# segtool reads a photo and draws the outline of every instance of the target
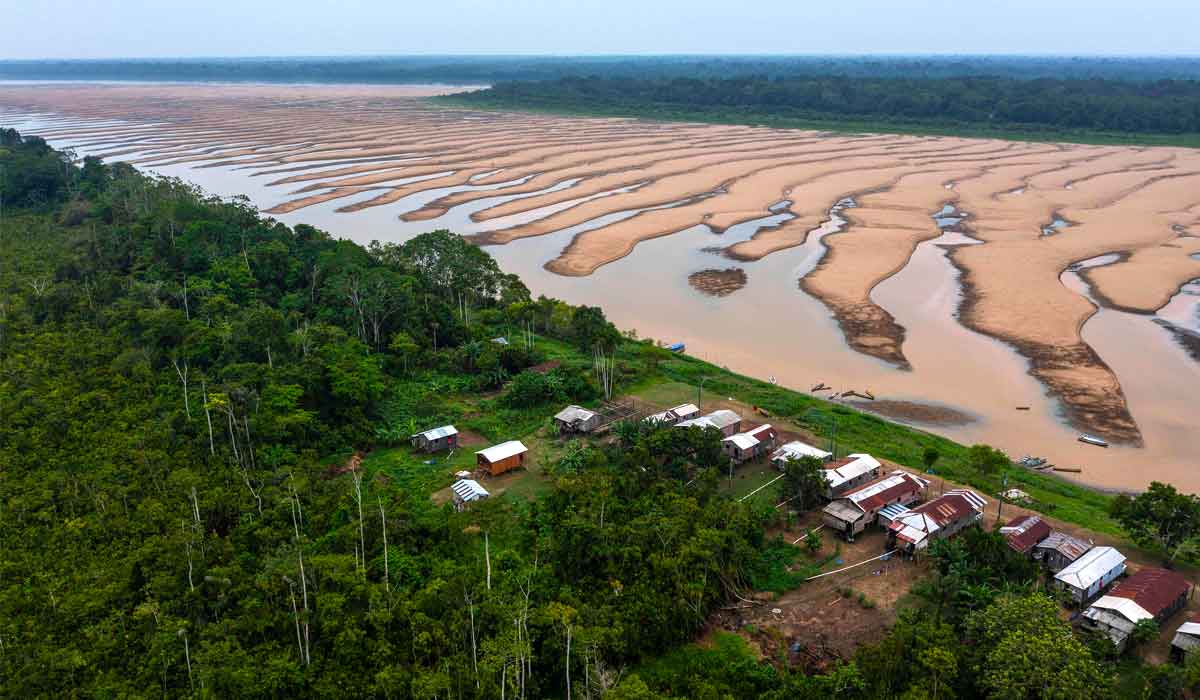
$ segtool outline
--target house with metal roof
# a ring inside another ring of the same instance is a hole
[[[1007,525],[1000,528],[1000,534],[1004,536],[1010,548],[1023,555],[1031,555],[1033,547],[1050,535],[1051,531],[1049,525],[1039,515],[1023,515],[1009,521]]]
[[[826,499],[831,500],[838,498],[847,492],[863,484],[870,482],[879,476],[881,463],[869,454],[859,453],[831,462],[827,465],[824,474],[827,485],[824,495]]]
[[[700,409],[693,404],[688,403],[679,405],[665,411],[653,414],[644,419],[645,422],[660,425],[674,425],[681,421],[690,420],[700,415]]]
[[[729,437],[739,432],[741,423],[741,417],[733,411],[725,409],[719,409],[703,416],[686,420],[676,423],[676,427],[688,427],[711,428],[718,430],[725,437]]]
[[[980,522],[987,500],[969,489],[954,489],[895,518],[889,526],[887,548],[900,550],[910,555],[927,548],[932,540],[948,538],[967,528]]]
[[[1109,592],[1094,602],[1082,613],[1080,621],[1083,626],[1104,634],[1110,638],[1118,650],[1123,650],[1136,625],[1143,620],[1152,620],[1161,623],[1185,606],[1192,590],[1189,580],[1177,572],[1159,568],[1146,568],[1119,582]]]
[[[832,457],[832,453],[800,441],[792,441],[781,446],[773,453],[771,458],[772,464],[782,471],[789,460],[799,460],[805,457],[813,457],[827,463]]]
[[[456,509],[460,511],[464,510],[468,503],[481,500],[490,497],[490,493],[475,480],[467,479],[460,479],[451,486],[452,499]]]
[[[447,425],[411,435],[410,440],[412,446],[426,452],[435,452],[448,449],[455,449],[458,445],[458,430],[452,425]]]
[[[576,405],[569,405],[554,416],[555,424],[559,434],[588,433],[600,426],[600,414]]]
[[[1195,614],[1177,628],[1171,644],[1171,654],[1176,660],[1180,660],[1200,647],[1200,614]]]
[[[1033,549],[1033,560],[1042,562],[1050,573],[1057,573],[1077,560],[1093,547],[1092,543],[1072,536],[1064,532],[1052,530],[1048,536],[1036,544]]]
[[[889,506],[908,506],[923,499],[928,481],[904,471],[898,470],[886,476],[850,491],[827,505],[822,512],[822,519],[825,526],[840,533],[850,541],[876,519],[881,510]]]
[[[1124,572],[1126,557],[1113,547],[1102,546],[1093,548],[1057,573],[1054,580],[1055,585],[1069,591],[1074,601],[1081,605],[1096,597]]]
[[[476,452],[478,466],[492,476],[497,476],[513,469],[523,466],[529,449],[519,441],[508,441]]]
[[[774,446],[777,434],[774,428],[769,424],[764,424],[745,432],[739,433],[726,438],[722,441],[722,451],[737,464],[757,457],[765,453]]]

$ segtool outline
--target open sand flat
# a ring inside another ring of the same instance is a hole
[[[881,284],[907,270],[916,252],[952,230],[962,235],[946,252],[955,276],[934,286],[962,296],[949,304],[953,322],[1004,344],[1059,406],[1055,419],[1126,445],[1142,445],[1162,407],[1131,408],[1121,377],[1105,356],[1125,361],[1123,353],[1087,343],[1084,329],[1099,307],[1145,316],[1149,323],[1200,271],[1200,153],[1187,149],[1042,144],[966,138],[836,134],[752,127],[484,112],[436,106],[423,97],[460,90],[452,87],[56,84],[0,86],[0,124],[14,121],[53,142],[166,173],[216,173],[213,183],[234,177],[256,204],[288,221],[312,216],[337,233],[341,221],[369,220],[370,232],[355,235],[382,239],[447,225],[480,243],[524,250],[525,277],[554,276],[589,278],[646,249],[679,252],[681,270],[667,281],[650,276],[623,281],[653,294],[665,284],[692,291],[699,305],[677,316],[697,319],[717,301],[729,307],[773,284],[775,294],[818,301],[840,339],[824,339],[885,363],[877,370],[854,369],[883,388],[898,369],[929,377],[905,352],[907,342],[933,328],[876,296]],[[1115,262],[1079,271],[1087,293],[1062,281],[1076,264],[1108,253]],[[959,407],[975,414],[970,387],[962,387]],[[720,294],[695,292],[717,276]],[[1175,350],[1171,336],[1162,331],[1162,353]],[[953,228],[937,218],[952,209]],[[696,249],[697,235],[712,239]]]

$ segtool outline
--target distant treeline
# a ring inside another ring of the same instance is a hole
[[[1141,81],[1170,79],[1185,80],[1200,77],[1200,58],[1041,57],[1031,56],[726,56],[678,55],[672,56],[458,56],[321,57],[0,61],[0,79],[37,80],[120,80],[264,82],[344,82],[390,84],[419,82],[486,83],[515,80],[552,80],[581,75],[654,79],[688,77],[705,79],[752,75],[780,78],[815,76],[838,76],[860,78],[940,78],[986,76],[1020,79],[1057,78]]]
[[[1019,79],[991,77],[932,78],[886,78],[819,76],[796,78],[747,77],[733,78],[611,78],[591,76],[547,81],[516,81],[497,84],[489,90],[457,96],[453,99],[481,106],[541,109],[663,118],[692,118],[723,122],[798,125],[826,122],[905,130],[934,130],[1081,135],[1183,136],[1200,134],[1200,82],[1192,80],[1164,80],[1137,82],[1100,79]]]

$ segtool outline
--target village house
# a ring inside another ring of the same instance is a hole
[[[987,501],[975,492],[965,489],[954,489],[931,501],[917,507],[892,519],[888,530],[887,549],[898,549],[910,555],[927,548],[932,540],[948,538],[981,521]]]
[[[1126,557],[1113,547],[1102,546],[1093,548],[1064,568],[1055,575],[1055,585],[1066,589],[1077,604],[1082,605],[1097,596],[1124,572]]]
[[[722,440],[722,448],[725,454],[737,464],[758,457],[773,448],[776,440],[777,433],[770,424],[764,424],[746,432],[737,434]]]
[[[647,423],[666,426],[675,425],[681,421],[690,420],[700,415],[700,409],[693,404],[688,403],[676,406],[668,410],[653,414],[644,419]]]
[[[1196,614],[1183,623],[1176,631],[1171,644],[1171,655],[1176,660],[1181,660],[1200,646],[1200,614]]]
[[[928,482],[907,472],[897,470],[886,476],[849,492],[826,506],[823,511],[824,526],[841,533],[849,542],[875,520],[882,509],[891,505],[908,506],[923,498]]]
[[[1051,534],[1051,530],[1048,524],[1038,515],[1024,515],[1010,520],[1008,524],[1000,528],[1000,532],[1005,538],[1009,547],[1018,553],[1027,556],[1031,556],[1035,546]]]
[[[741,423],[741,417],[733,411],[726,409],[720,409],[703,416],[675,423],[676,427],[688,427],[713,428],[719,431],[725,437],[729,437],[739,432]]]
[[[485,499],[490,496],[489,492],[480,485],[477,481],[469,479],[459,479],[451,487],[452,500],[457,511],[464,511],[468,503]]]
[[[772,464],[781,471],[785,468],[787,462],[791,460],[799,460],[805,457],[813,457],[827,463],[832,457],[832,453],[799,441],[791,441],[778,448],[771,457]]]
[[[576,405],[570,405],[554,416],[555,425],[559,434],[588,433],[596,429],[600,422],[600,414]]]
[[[1077,560],[1093,547],[1091,543],[1072,536],[1060,531],[1052,531],[1049,535],[1034,546],[1033,553],[1034,559],[1043,563],[1050,573],[1057,573]]]
[[[1118,650],[1123,650],[1136,625],[1143,620],[1153,620],[1160,624],[1186,605],[1192,589],[1190,582],[1181,574],[1161,568],[1146,568],[1121,581],[1108,593],[1097,600],[1083,612],[1080,621],[1083,626],[1104,634],[1110,638]]]
[[[458,430],[452,425],[446,425],[409,436],[412,446],[426,452],[433,452],[458,448]]]
[[[870,482],[879,476],[881,463],[869,454],[859,453],[828,463],[824,471],[827,486],[823,495],[828,500],[832,500],[861,485]]]
[[[479,467],[487,471],[490,476],[497,476],[517,468],[524,466],[528,448],[519,441],[508,441],[477,452],[477,463]]]

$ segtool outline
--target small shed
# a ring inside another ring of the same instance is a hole
[[[492,476],[497,476],[517,468],[524,466],[528,448],[519,441],[508,441],[477,452],[477,465],[484,469]]]
[[[559,434],[588,433],[596,429],[600,422],[600,414],[576,405],[569,405],[554,416],[555,424]]]
[[[1000,528],[1000,533],[1005,537],[1009,547],[1022,555],[1032,556],[1033,548],[1051,534],[1050,526],[1038,515],[1024,515],[1010,520],[1008,524]]]
[[[1055,575],[1055,586],[1067,589],[1075,602],[1081,605],[1093,599],[1103,591],[1125,571],[1126,557],[1113,547],[1103,546],[1093,548]]]
[[[1200,647],[1200,614],[1192,616],[1177,629],[1171,644],[1171,656],[1177,660],[1181,660]]]
[[[922,499],[928,482],[904,471],[898,470],[886,476],[849,492],[829,504],[823,509],[822,518],[825,526],[842,534],[849,541],[877,519],[880,511],[889,506],[908,506]]]
[[[409,440],[414,447],[427,452],[433,452],[458,448],[458,430],[452,425],[446,425],[412,435]]]
[[[1033,547],[1033,554],[1035,561],[1041,561],[1051,573],[1057,573],[1077,560],[1093,547],[1091,543],[1072,536],[1060,531],[1052,531],[1049,535]]]
[[[1152,619],[1160,623],[1185,606],[1192,589],[1190,582],[1179,573],[1161,568],[1146,568],[1139,571],[1116,585],[1108,594],[1101,597],[1085,610],[1081,617],[1081,624],[1109,637],[1118,650],[1123,650],[1137,623],[1146,619]]]
[[[879,476],[881,463],[869,454],[859,453],[829,463],[824,473],[827,486],[824,496],[829,500],[841,497],[845,493],[871,481]]]
[[[932,540],[948,538],[980,521],[987,501],[975,492],[965,489],[954,489],[937,498],[896,517],[889,527],[887,549],[899,549],[910,555],[927,548]]]
[[[785,468],[787,462],[791,460],[799,460],[805,457],[813,457],[827,463],[832,457],[832,453],[800,441],[792,441],[781,446],[774,452],[771,458],[772,463],[781,471]]]
[[[735,462],[743,462],[757,457],[764,454],[774,446],[776,436],[776,432],[770,424],[764,424],[754,429],[725,438],[722,442],[722,448],[725,454]]]
[[[468,503],[488,498],[491,494],[476,481],[469,479],[460,479],[451,486],[452,499],[456,509],[460,511],[464,510]]]

